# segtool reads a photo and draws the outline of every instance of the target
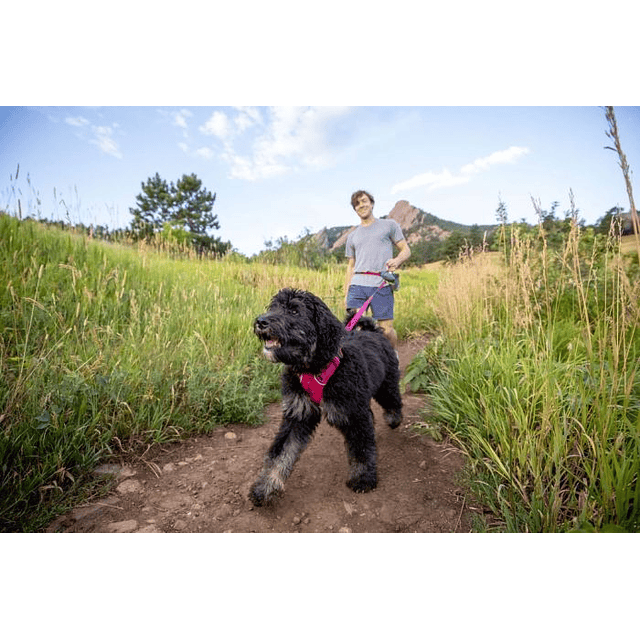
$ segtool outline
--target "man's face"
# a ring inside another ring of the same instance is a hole
[[[361,219],[365,219],[371,216],[372,212],[373,206],[369,198],[366,194],[362,194],[358,199],[355,208],[356,212]]]

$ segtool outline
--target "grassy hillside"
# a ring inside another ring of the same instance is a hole
[[[42,525],[65,501],[78,499],[82,490],[91,484],[91,470],[114,453],[135,451],[152,442],[161,442],[208,430],[229,422],[259,422],[265,403],[278,397],[279,368],[263,360],[251,324],[277,290],[285,285],[308,289],[321,296],[340,317],[342,312],[344,269],[332,267],[320,272],[279,265],[251,264],[233,257],[220,261],[180,259],[152,251],[104,243],[0,214],[0,530],[30,530]],[[435,320],[429,310],[437,277],[417,271],[403,274],[403,289],[398,298],[399,336],[426,329]]]

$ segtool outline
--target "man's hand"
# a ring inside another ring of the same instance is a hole
[[[393,272],[398,269],[401,263],[396,259],[398,258],[393,258],[385,262],[385,270]]]
[[[396,246],[401,252],[394,258],[390,259],[386,261],[385,266],[386,270],[393,272],[399,268],[411,255],[411,251],[405,239],[396,244]]]

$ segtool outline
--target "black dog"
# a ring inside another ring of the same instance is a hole
[[[264,343],[263,351],[268,360],[286,364],[282,377],[283,418],[279,431],[266,455],[264,467],[248,495],[255,506],[269,504],[282,491],[295,463],[305,448],[323,416],[344,435],[350,469],[347,484],[354,492],[365,492],[377,486],[376,443],[370,402],[373,397],[384,410],[385,420],[392,429],[402,422],[402,403],[399,385],[400,376],[397,356],[391,344],[371,319],[363,318],[357,323],[360,330],[348,332],[321,299],[308,292],[291,289],[283,289],[274,296],[266,313],[255,320],[254,331]],[[303,380],[320,375],[336,356],[341,360],[324,387],[314,386],[323,399],[313,399],[303,386]]]

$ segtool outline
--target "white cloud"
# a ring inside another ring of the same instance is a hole
[[[271,178],[304,168],[324,168],[335,163],[336,144],[331,142],[330,133],[350,109],[343,107],[271,107],[265,111],[255,107],[234,107],[228,111],[214,110],[199,130],[202,134],[216,138],[222,146],[218,148],[219,157],[229,166],[230,177],[250,181]],[[213,156],[215,147],[204,146],[195,153],[208,159]]]
[[[212,149],[208,147],[201,147],[195,151],[195,155],[202,158],[206,159],[210,159],[212,158],[214,154]]]
[[[224,140],[230,138],[233,134],[232,124],[227,115],[221,111],[214,111],[210,117],[204,125],[199,128],[201,132],[207,135],[212,135]]]
[[[470,178],[467,176],[455,176],[446,168],[439,173],[429,172],[417,175],[410,179],[395,185],[391,188],[391,193],[425,186],[432,190],[439,188],[451,186],[468,182]]]
[[[324,166],[331,164],[334,154],[334,149],[328,144],[327,133],[332,123],[348,113],[348,108],[340,107],[303,108],[297,107],[273,108],[273,115],[272,128],[268,135],[261,141],[260,150],[271,157],[292,157],[297,159],[303,164],[310,166]]]
[[[65,123],[71,126],[79,128],[78,137],[98,147],[102,152],[117,158],[121,160],[122,156],[119,147],[113,136],[114,132],[119,126],[116,122],[111,126],[100,126],[94,125],[87,119],[81,116],[76,117],[69,117],[65,118]]]
[[[192,114],[189,110],[185,109],[181,109],[180,111],[173,113],[173,123],[177,126],[181,128],[186,130],[188,127],[187,118],[192,116]]]
[[[314,168],[318,169],[330,166],[334,163],[336,150],[329,140],[328,135],[333,125],[349,112],[347,107],[271,107],[267,114],[268,123],[264,125],[260,112],[256,109],[244,108],[237,108],[238,112],[234,121],[240,133],[250,126],[258,125],[262,126],[262,132],[254,141],[249,154],[238,153],[232,143],[232,135],[224,138],[226,145],[223,158],[230,166],[230,176],[246,180],[255,180],[269,178],[303,168]]]
[[[461,168],[461,173],[466,174],[478,173],[489,169],[492,165],[501,164],[513,163],[524,155],[528,154],[530,150],[524,147],[512,146],[505,150],[495,152],[485,157],[477,159],[471,163],[466,165]]]
[[[87,119],[80,116],[75,118],[69,117],[66,118],[65,121],[68,125],[79,127],[83,127],[91,123],[87,120]]]
[[[255,107],[235,107],[237,113],[234,119],[234,123],[238,133],[241,133],[252,126],[262,124],[262,118],[259,110]]]
[[[529,153],[529,148],[512,146],[507,149],[495,152],[487,156],[475,160],[461,167],[458,175],[454,175],[446,168],[439,172],[428,172],[417,175],[405,181],[395,184],[391,189],[392,194],[402,191],[419,187],[427,187],[429,191],[441,188],[449,187],[469,182],[472,175],[488,170],[494,165],[512,163],[516,162],[519,158]]]
[[[219,110],[214,111],[204,125],[200,126],[200,131],[206,135],[211,135],[219,138],[224,141],[228,141],[242,133],[247,129],[255,125],[261,125],[263,121],[259,109],[255,107],[233,107],[236,113],[229,116],[224,112]]]
[[[98,147],[102,152],[120,159],[122,155],[116,142],[112,137],[113,131],[112,127],[104,126],[92,126],[92,131],[95,137],[90,142]]]

